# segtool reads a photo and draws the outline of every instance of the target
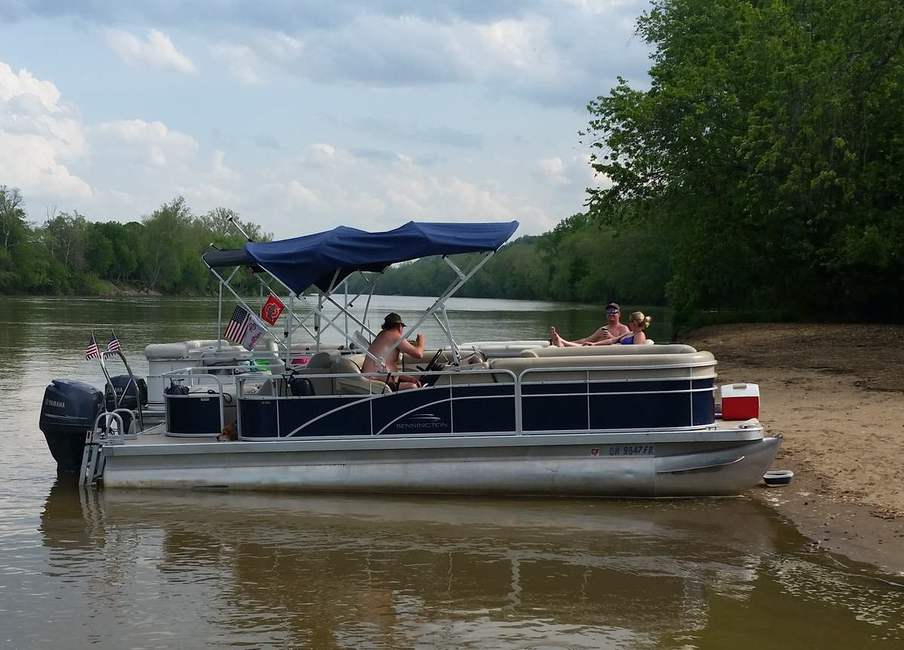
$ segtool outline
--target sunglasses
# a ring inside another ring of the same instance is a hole
[[[607,310],[606,313],[607,315],[611,315],[618,314],[619,312],[619,310]]]

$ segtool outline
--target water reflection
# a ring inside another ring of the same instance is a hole
[[[668,502],[520,501],[108,491],[85,493],[57,487],[50,493],[41,522],[42,540],[50,552],[49,570],[72,574],[73,568],[93,562],[106,589],[86,594],[94,612],[141,600],[153,589],[165,600],[160,610],[153,600],[132,633],[154,639],[154,624],[174,608],[198,617],[190,638],[215,638],[231,644],[283,644],[302,647],[632,647],[752,647],[779,634],[802,641],[814,638],[813,620],[826,621],[825,647],[840,647],[841,641],[873,637],[878,644],[900,641],[904,596],[889,586],[822,567],[803,551],[804,541],[765,508],[746,500]]]

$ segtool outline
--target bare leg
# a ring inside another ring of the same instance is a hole
[[[550,345],[556,347],[566,347],[570,345],[569,342],[565,341],[561,336],[555,327],[550,327]]]
[[[568,341],[563,339],[559,336],[559,342],[558,347],[582,347],[586,344],[576,342]]]
[[[557,336],[557,340],[556,345],[559,347],[582,347],[587,344],[581,342],[577,342],[565,340],[561,336]]]

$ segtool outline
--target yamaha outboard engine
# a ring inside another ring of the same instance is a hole
[[[148,390],[146,381],[142,378],[137,378],[132,382],[129,374],[110,376],[110,382],[105,388],[106,410],[112,412],[115,408],[138,409],[139,399],[142,407],[146,407],[148,403]],[[113,387],[111,391],[110,383]],[[115,389],[115,398],[113,393]]]
[[[87,433],[93,428],[97,416],[103,408],[104,395],[94,387],[81,381],[66,379],[54,379],[45,390],[40,416],[39,425],[46,438],[48,446],[57,464],[58,473],[79,472]]]

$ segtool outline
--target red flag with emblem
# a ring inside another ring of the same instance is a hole
[[[260,315],[262,319],[271,325],[275,325],[285,307],[285,306],[277,296],[271,294],[261,309]]]

